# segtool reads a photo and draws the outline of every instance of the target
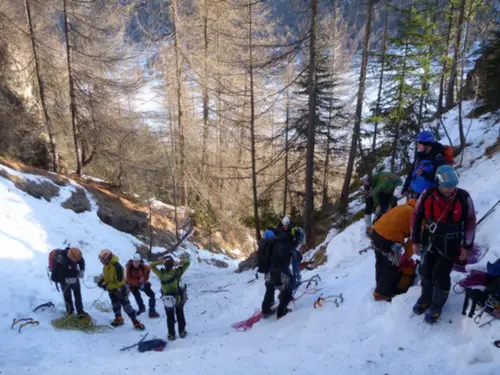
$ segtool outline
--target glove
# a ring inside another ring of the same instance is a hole
[[[141,281],[140,283],[139,281],[138,287],[141,291],[142,290],[144,289],[144,285],[145,285],[143,281]]]
[[[85,274],[84,270],[80,270],[78,274],[78,278],[79,278],[83,279],[84,277],[84,272]]]

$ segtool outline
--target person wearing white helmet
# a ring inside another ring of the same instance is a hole
[[[146,309],[141,295],[141,291],[145,293],[149,298],[149,318],[156,318],[160,315],[156,312],[155,307],[156,299],[155,294],[151,287],[151,283],[149,282],[149,278],[151,271],[150,267],[144,263],[139,253],[135,253],[130,261],[126,264],[126,277],[129,288],[133,295],[139,308],[137,315],[144,313]]]

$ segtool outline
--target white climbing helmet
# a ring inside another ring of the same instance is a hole
[[[401,199],[405,196],[402,193],[403,187],[404,186],[400,185],[396,187],[393,194],[397,199]]]
[[[139,253],[135,253],[132,258],[133,261],[141,261],[141,255]]]
[[[289,226],[291,222],[290,218],[288,216],[284,216],[282,220],[282,224],[285,226]]]

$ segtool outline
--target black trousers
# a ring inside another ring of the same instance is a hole
[[[399,267],[393,265],[386,254],[390,254],[393,242],[386,239],[374,231],[372,234],[372,241],[375,252],[376,262],[375,266],[376,270],[376,285],[375,292],[385,297],[390,298],[397,294],[397,285],[401,275]]]
[[[122,315],[121,310],[121,306],[123,309],[130,318],[131,320],[136,321],[136,315],[135,311],[131,305],[128,296],[127,289],[125,286],[108,292],[111,300],[112,306],[114,312],[117,317]]]
[[[155,312],[155,302],[156,304],[155,294],[151,287],[151,282],[146,282],[142,290],[149,298],[149,312]],[[141,294],[141,289],[138,289],[140,288],[134,286],[130,286],[130,289],[135,299],[137,304],[140,311],[145,311],[145,307]]]
[[[78,279],[77,278],[76,283],[72,284],[68,284],[62,281],[60,284],[62,290],[65,303],[66,309],[67,314],[74,314],[74,307],[76,307],[77,314],[81,314],[84,312],[83,307],[81,292],[81,287]],[[75,303],[73,307],[72,293],[74,295]]]
[[[287,308],[288,304],[292,301],[293,297],[292,290],[290,282],[286,283],[281,283],[281,271],[279,274],[271,275],[272,276],[270,281],[266,281],[265,286],[266,286],[266,290],[264,298],[262,305],[262,313],[266,315],[273,314],[271,309],[274,303],[275,292],[277,288],[280,288],[280,293],[278,297],[279,303],[276,313],[278,318],[279,318],[287,314]]]
[[[447,300],[451,286],[451,282],[450,275],[453,268],[454,262],[460,250],[460,241],[454,240],[435,239],[433,244],[430,250],[426,251],[419,269],[422,281],[422,288],[421,295],[418,301],[419,304],[428,305],[434,309],[442,309]]]
[[[369,215],[373,214],[374,210],[374,206],[373,199],[371,196],[367,196],[365,200],[365,212],[364,210],[365,215]]]
[[[174,336],[175,336],[175,328],[176,316],[177,318],[179,334],[185,330],[186,324],[184,312],[184,303],[173,308],[165,308],[167,318],[168,334]]]

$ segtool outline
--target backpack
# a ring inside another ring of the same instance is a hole
[[[167,342],[165,340],[159,339],[152,339],[150,340],[144,341],[139,343],[138,346],[138,351],[142,353],[143,352],[154,350],[155,351],[163,351],[166,346],[167,346]]]
[[[289,269],[292,253],[294,249],[294,245],[289,241],[280,240],[276,242],[273,247],[271,257],[270,268],[273,270],[282,270]]]
[[[454,164],[454,150],[453,146],[443,146],[443,153],[444,159],[446,164],[453,166]]]
[[[266,240],[262,239],[259,245],[257,252],[257,272],[260,273],[266,274],[270,271],[272,251],[273,251],[273,246],[276,241],[276,238],[266,239]]]
[[[56,283],[56,287],[57,287],[57,283],[60,283],[64,281],[63,271],[62,267],[58,267],[59,262],[58,264],[57,258],[58,254],[61,250],[62,249],[54,249],[49,253],[48,260],[48,271],[50,275],[50,280]]]

